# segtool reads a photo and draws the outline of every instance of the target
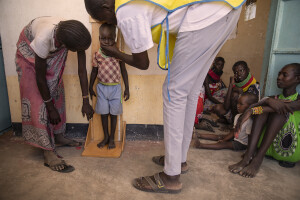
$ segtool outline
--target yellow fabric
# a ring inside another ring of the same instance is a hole
[[[249,88],[250,86],[256,84],[256,82],[257,82],[255,78],[253,76],[253,79],[249,85],[244,88],[243,87],[243,92],[246,92]]]
[[[157,44],[159,44],[158,49],[158,59],[157,57],[159,68],[167,70],[168,68],[168,57],[171,63],[172,59],[173,53],[173,50],[175,46],[176,39],[176,35],[172,34],[167,35],[169,34],[162,28],[162,24],[157,24],[159,25],[153,26],[151,31],[152,33],[153,42]],[[166,10],[170,13],[179,8],[193,4],[198,3],[218,1],[221,2],[225,2],[227,3],[234,8],[238,8],[246,1],[244,0],[137,0],[140,1],[147,1],[154,4],[159,6]],[[138,1],[136,0],[115,0],[115,11],[117,12],[118,9],[122,6],[126,4],[131,1]],[[168,54],[167,55],[166,50],[168,50]],[[167,38],[169,35],[169,41]],[[169,42],[169,45],[167,45],[167,42]]]
[[[225,2],[227,3],[234,8],[239,8],[245,1],[246,0],[143,0],[145,1],[147,1],[156,4],[160,6],[168,11],[172,11],[180,7],[196,3],[211,2],[216,1]],[[117,10],[120,6],[125,4],[131,1],[135,1],[133,0],[115,0],[115,10]],[[141,0],[138,1],[144,1],[142,0]]]

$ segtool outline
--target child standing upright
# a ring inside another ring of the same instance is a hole
[[[90,84],[89,91],[92,98],[92,95],[96,96],[93,87],[96,77],[98,78],[99,82],[96,87],[97,91],[97,101],[95,111],[96,113],[101,115],[102,127],[103,125],[104,138],[97,146],[102,149],[108,143],[108,149],[112,149],[115,148],[114,138],[115,128],[116,130],[117,115],[122,114],[122,98],[121,83],[121,74],[125,85],[124,98],[126,102],[129,98],[129,88],[127,71],[125,67],[125,63],[113,57],[106,56],[102,51],[100,47],[107,46],[113,46],[115,43],[116,33],[116,29],[115,25],[105,23],[100,26],[99,31],[100,48],[99,51],[95,52],[93,59],[93,67],[90,79]],[[108,118],[109,114],[111,121],[111,131],[110,136],[108,130]]]
[[[207,134],[200,134],[198,137],[202,139],[214,140],[219,142],[212,144],[205,144],[199,142],[201,141],[197,140],[196,139],[195,147],[197,148],[208,149],[218,150],[223,149],[231,149],[236,151],[240,150],[244,150],[247,148],[248,142],[248,136],[251,132],[252,124],[252,120],[250,117],[243,125],[240,132],[236,133],[235,134],[233,130],[227,135],[223,136],[219,135]],[[239,113],[239,114],[236,115],[234,119],[234,125],[236,125],[240,115],[246,111],[251,104],[257,103],[258,99],[257,95],[250,93],[244,93],[238,98],[237,109]]]

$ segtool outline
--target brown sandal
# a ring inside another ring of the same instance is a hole
[[[177,190],[169,189],[165,188],[165,186],[161,178],[160,177],[159,173],[155,174],[154,175],[154,181],[149,177],[151,176],[147,176],[134,179],[133,183],[132,183],[135,188],[139,190],[147,192],[162,193],[170,193],[175,194],[181,192],[181,188]],[[146,185],[142,183],[142,180],[145,179],[147,183],[151,188],[148,188],[144,186]]]

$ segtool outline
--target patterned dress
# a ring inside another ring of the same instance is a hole
[[[210,92],[213,97],[219,101],[223,103],[227,92],[227,89],[225,85],[221,79],[221,76],[223,72],[219,75],[214,72],[213,68],[211,69],[210,69],[207,75],[207,77],[210,81],[209,86]],[[195,122],[193,123],[197,124],[198,122],[202,117],[203,110],[206,111],[211,111],[212,107],[216,104],[211,101],[210,101],[205,93],[205,89],[203,85],[198,98],[198,100],[196,112]]]
[[[64,84],[63,86],[62,76],[67,56],[67,48],[60,48],[49,54],[46,61],[47,65],[46,79],[52,100],[60,115],[61,121],[59,124],[55,125],[50,124],[47,110],[40,93],[36,82],[35,61],[35,54],[33,50],[30,46],[30,44],[33,40],[32,29],[32,21],[22,30],[17,43],[17,49],[15,61],[19,80],[22,112],[22,133],[26,142],[34,146],[47,150],[55,150],[54,134],[65,133],[66,123]]]
[[[300,111],[295,111],[292,113],[288,113],[286,122],[274,139],[272,143],[268,149],[266,153],[266,155],[270,156],[277,160],[281,161],[296,162],[300,160],[300,135],[299,131],[300,121]],[[294,101],[298,99],[298,93],[295,93],[295,94],[288,97],[285,97],[281,94],[278,99],[283,99],[290,100]],[[260,146],[266,130],[266,126],[262,133],[258,146]]]

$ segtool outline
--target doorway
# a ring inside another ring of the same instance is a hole
[[[277,87],[277,76],[280,69],[287,64],[292,63],[300,63],[300,25],[299,27],[300,16],[299,12],[300,8],[300,0],[272,0],[271,5],[268,24],[267,34],[264,57],[263,65],[263,69],[261,74],[262,92],[263,96],[279,95],[282,91]],[[300,91],[300,86],[298,84],[297,90],[299,94]]]
[[[11,128],[11,117],[10,113],[8,96],[6,80],[4,64],[2,46],[2,41],[0,36],[0,135],[4,133],[6,131]]]

